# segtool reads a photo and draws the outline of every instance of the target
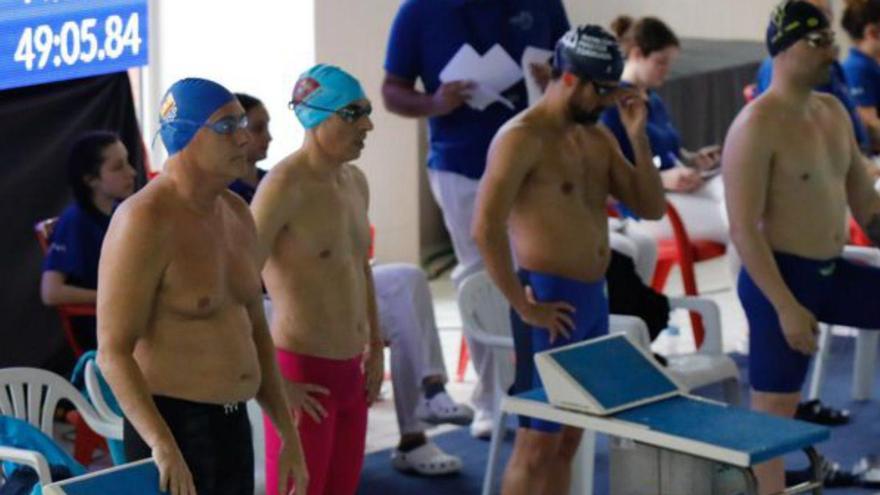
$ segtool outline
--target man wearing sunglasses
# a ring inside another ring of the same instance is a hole
[[[490,148],[486,172],[480,183],[473,233],[491,277],[510,303],[512,328],[516,352],[516,377],[511,394],[542,386],[533,360],[536,353],[608,333],[608,308],[604,277],[610,259],[606,199],[612,194],[643,218],[660,219],[666,208],[659,173],[653,163],[647,135],[645,100],[633,89],[617,88],[624,64],[615,39],[596,25],[572,29],[557,42],[551,81],[541,101],[500,128]],[[582,430],[521,416],[514,447],[502,485],[503,494],[568,493],[571,476],[571,463],[580,443]],[[617,103],[637,159],[634,167],[624,157],[610,131],[596,124],[605,107]]]
[[[738,282],[739,297],[749,322],[749,378],[753,409],[790,418],[795,413],[812,354],[816,351],[817,321],[863,328],[880,328],[880,308],[874,297],[880,285],[880,269],[854,264],[841,258],[846,236],[847,207],[874,243],[880,243],[880,199],[862,163],[862,156],[846,109],[834,96],[813,91],[814,86],[827,82],[836,53],[828,21],[821,11],[808,2],[791,0],[780,3],[773,12],[766,36],[768,50],[773,59],[773,76],[769,89],[741,111],[729,131],[722,159],[731,237],[744,264]],[[761,493],[775,493],[784,489],[783,460],[777,459],[756,467]]]
[[[300,486],[307,484],[304,456],[283,393],[273,345],[263,313],[259,253],[254,223],[246,204],[226,187],[246,171],[245,150],[248,140],[243,109],[231,93],[217,83],[202,79],[184,79],[171,86],[162,101],[160,134],[170,156],[163,174],[120,205],[109,227],[100,258],[98,289],[98,363],[125,414],[124,441],[128,461],[152,457],[159,468],[161,490],[176,495],[254,493],[254,464],[250,429],[245,402],[255,397],[282,436],[283,477],[292,476]]]
[[[298,423],[310,476],[309,494],[353,495],[356,490],[365,452],[368,405],[376,400],[383,378],[383,342],[379,330],[371,267],[369,263],[370,227],[367,216],[369,195],[365,174],[351,163],[361,155],[367,134],[371,131],[370,104],[357,80],[337,67],[319,64],[301,75],[294,87],[291,105],[307,133],[302,147],[279,162],[262,181],[251,204],[262,254],[267,260],[262,276],[273,305],[271,330],[280,367],[292,403],[303,403],[303,396],[323,387],[323,392],[310,396],[320,403],[323,418],[300,413]],[[280,441],[272,422],[266,421],[266,475],[268,495],[276,495]]]

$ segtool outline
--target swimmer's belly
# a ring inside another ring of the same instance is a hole
[[[275,346],[292,352],[333,359],[347,359],[362,353],[369,340],[369,326],[367,318],[367,283],[363,267],[352,263],[336,264],[326,263],[322,265],[274,272],[265,278],[272,304],[272,315],[271,330]],[[285,272],[296,276],[283,276]],[[313,264],[322,262],[313,260]]]
[[[306,315],[284,307],[279,307],[273,303],[272,332],[272,340],[277,348],[301,354],[329,359],[349,359],[364,353],[370,340],[369,327],[365,310],[359,313],[356,319],[351,307],[339,306],[334,314],[317,315],[317,314]],[[340,313],[349,314],[342,318]]]
[[[784,221],[777,219],[765,222],[762,230],[772,250],[813,259],[829,259],[840,255],[846,242],[847,236],[845,220],[841,219],[830,219],[816,216],[810,217],[805,216]]]
[[[565,220],[546,218],[535,221],[513,221],[510,232],[512,245],[519,266],[533,271],[562,276],[587,282],[596,281],[604,277],[610,257],[610,251],[607,230],[607,220],[603,218],[601,223],[587,220],[569,222]]]
[[[158,318],[153,326],[138,343],[135,352],[135,358],[143,373],[151,393],[198,402],[221,404],[248,400],[255,397],[261,382],[261,373],[250,321],[243,307],[239,306],[236,310],[219,312],[210,318],[195,320],[185,320],[173,318]]]

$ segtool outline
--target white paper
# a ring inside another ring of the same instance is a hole
[[[528,97],[529,106],[535,104],[540,98],[543,93],[543,90],[533,76],[530,68],[532,64],[547,64],[553,55],[552,51],[539,48],[533,46],[529,46],[525,48],[521,62],[521,66],[524,73]]]
[[[475,82],[475,87],[466,103],[476,110],[481,111],[490,105],[497,102],[514,109],[513,103],[500,94],[517,83],[523,78],[523,71],[501,45],[496,44],[482,56],[469,44],[464,44],[450,60],[438,76],[442,83],[464,80]]]

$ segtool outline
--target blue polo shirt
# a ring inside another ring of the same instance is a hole
[[[75,202],[62,213],[49,240],[50,242],[42,269],[56,271],[66,274],[66,283],[88,289],[97,290],[98,266],[101,248],[111,217],[97,211],[85,210]]]
[[[256,191],[256,187],[254,187],[240,179],[235,181],[228,186],[230,190],[234,192],[244,199],[246,203],[250,204],[251,203]],[[258,184],[268,172],[258,167],[257,172]]]
[[[850,116],[857,142],[863,150],[869,149],[869,144],[867,132],[856,110],[856,103],[852,95],[853,88],[847,83],[852,81],[845,66],[836,61],[832,66],[830,81],[826,84],[816,87],[816,91],[830,94],[834,96],[843,104]],[[772,58],[767,57],[762,63],[756,77],[756,97],[764,92],[770,85],[772,78]]]
[[[864,53],[855,48],[851,48],[843,64],[843,68],[850,83],[851,94],[852,98],[858,106],[871,107],[880,107],[880,64]]]
[[[97,290],[99,260],[102,244],[110,222],[110,217],[96,210],[85,210],[76,203],[72,203],[61,215],[49,240],[49,245],[42,269],[65,273],[67,284],[93,290]],[[93,350],[97,347],[96,334],[96,319],[90,316],[76,317],[71,320],[76,340],[85,351]]]
[[[676,166],[676,159],[680,156],[681,143],[680,134],[672,122],[666,107],[659,95],[654,91],[648,91],[648,110],[646,128],[653,156],[660,158],[660,170],[666,170]],[[631,163],[635,160],[633,149],[620,116],[618,108],[614,105],[602,113],[601,121],[615,136],[623,153]],[[621,85],[631,87],[631,84],[624,83]]]
[[[570,27],[561,0],[404,0],[392,25],[384,68],[390,74],[411,81],[420,80],[428,94],[434,93],[441,84],[439,74],[464,43],[469,43],[481,55],[497,43],[501,45],[516,62],[520,62],[524,49],[528,46],[551,50],[557,41]],[[457,173],[478,180],[483,174],[489,145],[499,127],[528,105],[525,85],[522,81],[503,93],[516,107],[513,111],[499,103],[492,104],[483,111],[476,111],[465,104],[448,115],[429,118],[430,143],[428,166],[432,169]]]

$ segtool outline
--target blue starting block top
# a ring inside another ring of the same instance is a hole
[[[607,415],[633,407],[678,395],[686,391],[650,356],[631,342],[625,335],[617,334],[602,337],[538,353],[535,357],[536,366],[551,402],[556,406],[599,415]]]
[[[576,346],[549,354],[553,359],[604,408],[610,410],[647,399],[656,398],[679,391],[679,387],[666,375],[662,372],[622,335],[616,335],[605,339]]]
[[[552,407],[544,389],[536,389],[511,397],[515,401],[545,406],[535,409],[530,407],[530,414],[545,409],[548,414],[539,414],[544,419],[558,421],[577,426],[586,426],[597,432],[618,435],[666,448],[742,466],[750,466],[809,447],[830,438],[830,430],[826,427],[751,411],[687,396],[678,396],[632,408],[606,417],[592,417],[583,414],[561,411]],[[573,415],[582,416],[590,425],[578,425],[564,418]],[[716,453],[708,454],[705,446],[711,447]]]
[[[158,469],[152,459],[139,461],[88,474],[51,484],[43,488],[43,495],[85,495],[108,494],[144,495],[166,495],[166,492],[159,491],[159,474]]]
[[[809,447],[830,437],[830,429],[820,426],[734,407],[687,395],[685,390],[652,358],[623,335],[611,335],[538,353],[535,359],[544,387],[505,399],[505,410],[613,435],[734,465],[749,466]]]

